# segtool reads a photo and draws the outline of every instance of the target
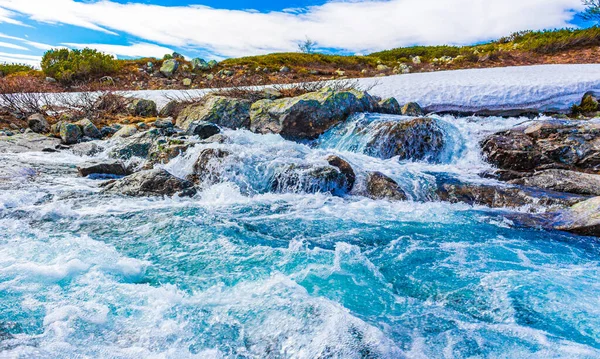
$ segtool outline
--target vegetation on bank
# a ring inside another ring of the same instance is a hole
[[[43,84],[46,91],[49,83],[56,91],[73,90],[82,91],[103,89],[124,90],[167,88],[171,89],[246,86],[350,78],[483,67],[512,66],[551,63],[584,63],[597,62],[596,47],[600,46],[600,27],[587,29],[567,29],[543,31],[522,31],[492,42],[470,46],[413,46],[382,51],[363,56],[330,55],[307,52],[283,53],[228,59],[218,63],[210,63],[200,59],[186,60],[179,54],[167,54],[163,59],[149,58],[118,60],[109,55],[90,49],[77,50],[57,49],[48,51],[43,58],[40,71],[26,65],[8,64],[0,65],[0,75],[4,80],[17,77],[25,77]],[[167,61],[178,62],[172,72],[166,72],[161,69]],[[22,82],[11,80],[14,85]],[[18,91],[18,85],[13,90]]]

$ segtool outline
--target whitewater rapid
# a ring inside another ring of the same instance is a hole
[[[186,358],[600,358],[600,247],[590,238],[516,227],[503,215],[508,211],[439,202],[432,198],[430,188],[437,175],[451,175],[463,179],[484,181],[477,174],[491,168],[480,156],[479,141],[489,134],[535,119],[437,116],[448,139],[443,157],[434,163],[370,157],[361,147],[365,139],[347,130],[355,124],[383,120],[406,120],[395,115],[357,115],[313,143],[294,143],[275,135],[258,135],[243,130],[223,132],[229,143],[198,144],[163,167],[180,178],[188,175],[198,154],[205,148],[225,148],[233,154],[222,164],[221,183],[207,185],[193,198],[131,198],[100,194],[97,180],[77,177],[76,165],[91,160],[68,152],[1,154],[0,199],[0,357]],[[278,166],[292,164],[324,165],[327,154],[336,154],[349,161],[357,173],[358,184],[368,171],[380,171],[396,180],[409,195],[410,201],[394,202],[364,198],[359,186],[344,198],[322,193],[271,193],[268,181]]]

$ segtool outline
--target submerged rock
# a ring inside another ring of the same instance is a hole
[[[537,172],[532,175],[510,180],[509,183],[514,184],[541,188],[561,192],[565,192],[584,195],[591,195],[600,196],[600,175],[590,174],[572,171],[552,169]]]
[[[321,91],[310,93],[296,97],[273,100],[261,100],[252,104],[250,115],[250,129],[254,132],[265,134],[270,133],[281,134],[284,138],[297,140],[306,139],[314,139],[336,124],[344,120],[353,113],[374,111],[377,107],[377,103],[368,93],[354,90],[342,91],[336,91],[330,88],[326,88]]]
[[[326,160],[330,165],[338,169],[346,178],[346,192],[350,192],[353,188],[355,183],[356,177],[354,170],[348,162],[339,157],[334,155],[329,155]]]
[[[445,133],[436,120],[428,118],[418,118],[405,121],[395,121],[377,122],[366,128],[371,134],[371,140],[366,144],[365,153],[371,156],[386,159],[398,156],[399,160],[428,160],[434,162],[439,162],[445,145]]]
[[[103,192],[106,193],[120,194],[139,197],[144,196],[171,196],[178,194],[181,196],[192,196],[197,192],[191,182],[177,178],[163,169],[153,169],[139,172],[116,181],[109,184],[104,188]]]
[[[233,129],[248,128],[250,123],[250,110],[251,102],[247,100],[218,96],[208,95],[197,104],[191,105],[182,110],[177,119],[176,125],[186,131],[190,131],[190,126],[195,122],[209,122],[219,126]]]
[[[560,230],[582,235],[600,237],[600,197],[595,197],[577,204],[561,212],[559,216],[555,219],[554,228]]]
[[[212,184],[217,183],[220,181],[221,164],[225,158],[231,155],[229,151],[213,148],[209,148],[201,151],[198,158],[194,164],[192,174],[188,176],[188,180],[198,183]]]
[[[335,195],[342,195],[346,193],[349,187],[348,179],[338,168],[330,166],[289,165],[278,169],[275,174],[271,182],[271,189],[273,192],[286,193],[331,193]]]
[[[50,125],[42,114],[34,114],[28,117],[28,125],[31,130],[36,133],[48,133],[50,130]]]
[[[82,164],[77,166],[78,174],[82,177],[86,177],[93,174],[100,175],[104,175],[125,176],[129,174],[128,170],[122,162],[118,161],[107,161],[105,162],[90,162]]]
[[[383,199],[399,201],[403,201],[408,199],[406,194],[399,186],[397,182],[380,172],[372,172],[367,175],[366,184],[367,196],[373,199]]]

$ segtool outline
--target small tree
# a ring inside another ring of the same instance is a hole
[[[582,0],[582,2],[586,7],[586,9],[581,15],[582,18],[587,21],[592,21],[598,23],[600,22],[600,0]]]
[[[306,36],[306,40],[298,44],[298,46],[299,50],[303,53],[310,54],[314,53],[317,43]]]

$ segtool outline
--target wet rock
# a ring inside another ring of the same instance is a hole
[[[423,110],[419,104],[415,102],[409,102],[402,107],[401,112],[402,115],[407,116],[419,117],[424,115],[424,111]]]
[[[36,133],[48,133],[50,130],[50,125],[42,114],[34,114],[28,117],[28,125],[31,130]]]
[[[52,150],[59,146],[61,141],[58,139],[31,132],[26,134],[17,134],[12,136],[0,135],[0,153],[12,153],[35,152],[43,151],[47,149]]]
[[[129,174],[128,170],[122,162],[118,161],[106,161],[104,162],[90,162],[82,164],[77,166],[78,174],[82,177],[86,177],[93,174],[98,175],[104,175],[125,176]]]
[[[250,129],[254,132],[265,134],[270,133],[281,134],[284,138],[297,140],[306,139],[314,139],[336,124],[344,120],[351,114],[361,112],[370,112],[377,108],[377,103],[368,93],[354,90],[342,91],[336,91],[330,88],[326,88],[320,91],[306,94],[297,97],[274,100],[263,100],[255,102],[251,107],[250,116]]]
[[[114,133],[113,137],[118,138],[127,138],[132,136],[139,132],[137,126],[133,125],[126,125],[122,127],[115,133]]]
[[[94,124],[88,119],[82,119],[76,123],[81,129],[84,136],[94,139],[99,139],[103,137],[102,134]]]
[[[158,119],[154,122],[154,126],[158,128],[167,129],[165,128],[170,128],[174,127],[174,122],[173,118],[169,117],[168,118],[164,118]]]
[[[549,169],[568,169],[587,172],[600,172],[600,123],[587,121],[549,121],[542,123],[537,123],[528,127],[521,127],[495,134],[487,138],[482,144],[482,151],[488,162],[501,169],[519,171],[529,171]]]
[[[129,159],[133,157],[148,158],[151,149],[162,137],[157,129],[153,129],[145,132],[139,133],[124,139],[112,149],[109,155],[113,158],[124,159]]]
[[[155,102],[150,100],[140,99],[134,99],[128,107],[128,111],[131,115],[135,116],[146,117],[153,117],[158,115],[157,107]]]
[[[219,127],[212,123],[206,122],[193,122],[189,127],[188,131],[188,135],[192,135],[197,136],[202,140],[209,138],[217,134],[221,131]]]
[[[158,143],[154,145],[150,151],[148,156],[149,160],[153,163],[160,163],[165,164],[169,162],[173,159],[183,154],[190,148],[191,144],[180,140],[172,140],[167,143]]]
[[[600,237],[600,197],[595,197],[577,204],[561,212],[555,220],[554,225],[555,229],[582,235]]]
[[[397,182],[385,175],[379,172],[372,172],[367,175],[366,186],[367,196],[373,199],[383,199],[399,201],[403,201],[408,199],[406,194],[399,186]]]
[[[386,114],[398,115],[402,114],[402,108],[398,102],[395,98],[389,98],[383,100],[378,103],[378,112]]]
[[[70,150],[75,154],[81,156],[94,156],[104,151],[106,149],[94,142],[84,142],[80,143],[71,146]]]
[[[192,173],[188,178],[188,180],[198,183],[212,184],[220,182],[220,170],[223,160],[232,154],[228,151],[214,148],[209,148],[201,151],[198,158],[194,164]]]
[[[285,193],[331,193],[335,195],[344,195],[349,187],[348,180],[344,174],[337,168],[332,166],[291,165],[287,165],[277,170],[271,182],[271,188],[272,192]]]
[[[186,131],[189,131],[191,125],[195,122],[209,122],[219,126],[233,129],[248,128],[250,121],[250,110],[251,102],[247,100],[218,96],[208,95],[197,104],[191,105],[182,110],[177,119],[176,125]]]
[[[486,184],[478,183],[466,183],[453,179],[438,179],[438,185],[436,193],[440,200],[453,203],[466,203],[472,205],[481,205],[493,208],[518,208],[527,206],[531,206],[534,211],[543,207],[563,208],[571,206],[588,198],[584,196],[541,190],[533,188],[516,186]]]
[[[104,126],[100,131],[102,138],[111,136],[118,132],[118,129],[115,128],[111,126]]]
[[[68,145],[74,144],[78,143],[81,138],[83,134],[79,126],[75,124],[63,122],[60,124],[59,131],[60,137],[63,144]]]
[[[206,144],[213,143],[217,143],[221,144],[225,143],[230,142],[230,139],[226,136],[222,134],[217,134],[201,141],[201,143]]]
[[[339,157],[334,155],[329,155],[326,160],[330,165],[338,169],[346,178],[346,192],[350,192],[354,186],[356,178],[354,170],[348,162]]]
[[[145,196],[173,196],[178,193],[181,196],[192,196],[197,192],[191,182],[177,178],[163,169],[154,169],[139,172],[109,184],[103,189],[103,193],[123,194],[123,195],[140,197]]]
[[[371,140],[366,144],[365,153],[371,156],[386,159],[398,156],[399,160],[427,160],[433,162],[437,162],[441,161],[446,141],[444,132],[436,120],[428,118],[418,118],[405,121],[388,121],[375,123],[365,129],[370,132]]]
[[[584,195],[589,195],[600,196],[600,175],[590,174],[565,170],[552,169],[550,170],[540,171],[524,177],[510,180],[508,183],[532,187],[536,187],[559,192],[565,192]]]

